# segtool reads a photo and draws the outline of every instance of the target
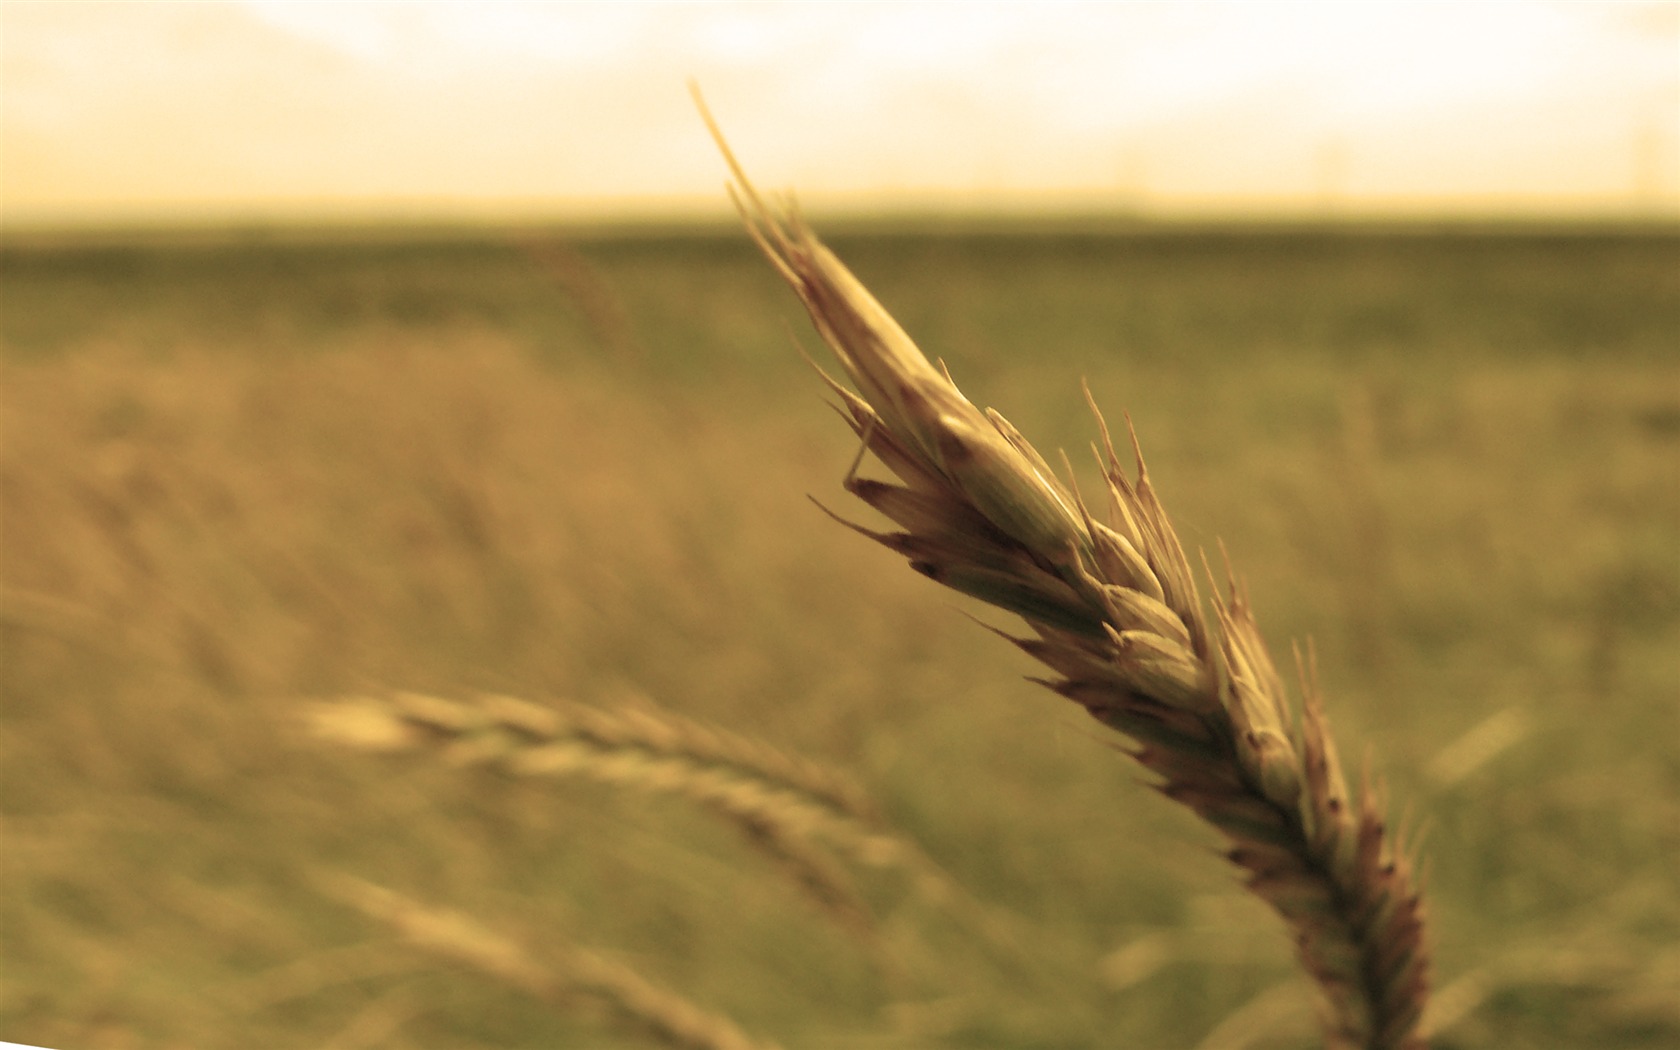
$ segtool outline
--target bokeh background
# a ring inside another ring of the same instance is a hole
[[[806,493],[867,520],[838,487],[855,449],[797,350],[819,351],[788,292],[732,222],[720,161],[688,96],[694,79],[761,187],[795,192],[816,227],[966,391],[1093,479],[1080,383],[1133,422],[1187,544],[1231,551],[1276,651],[1312,639],[1337,736],[1424,835],[1438,968],[1437,1047],[1659,1047],[1680,1035],[1680,211],[1680,4],[2,3],[0,25],[0,1039],[57,1047],[659,1046],[587,992],[544,997],[414,944],[329,891],[347,875],[472,919],[559,974],[586,949],[785,1047],[1297,1047],[1313,1042],[1312,1001],[1277,922],[1221,866],[1214,836],[1148,790],[1098,726],[1025,681],[1029,663],[958,613],[977,613],[810,507]],[[830,857],[847,916],[709,812],[682,799],[575,781],[523,781],[421,755],[369,756],[309,736],[311,702],[394,690],[667,708],[847,771],[959,890]]]
[[[257,3],[6,3],[3,202],[9,224],[511,219],[722,214],[717,161],[690,106],[684,81],[698,79],[766,185],[796,187],[812,209],[1190,214],[1604,215],[1672,218],[1680,207],[1680,12],[1673,3],[975,3],[959,15],[938,3]]]

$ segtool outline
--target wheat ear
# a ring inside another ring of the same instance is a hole
[[[1016,924],[1009,916],[974,899],[913,842],[894,833],[864,789],[840,771],[646,703],[609,710],[557,700],[542,704],[505,696],[480,694],[467,701],[401,691],[313,702],[306,710],[307,726],[317,738],[370,752],[433,752],[451,765],[492,767],[515,777],[572,777],[686,799],[717,814],[780,867],[819,910],[877,950],[873,917],[846,869],[829,861],[828,851],[865,867],[894,870],[907,877],[921,898],[960,917],[1005,964],[1018,968],[1025,955]],[[892,975],[897,966],[877,952],[879,963]]]
[[[756,193],[696,93],[696,100],[736,179],[730,190],[754,241],[800,299],[861,397],[825,375],[851,428],[901,483],[889,484],[848,475],[844,487],[901,528],[888,534],[851,526],[907,558],[913,568],[940,583],[1023,617],[1035,637],[1011,640],[1053,673],[1040,681],[1134,741],[1129,754],[1159,778],[1158,789],[1217,828],[1229,840],[1228,858],[1246,873],[1247,886],[1280,914],[1293,932],[1301,962],[1323,993],[1325,1033],[1331,1046],[1391,1049],[1423,1046],[1416,1030],[1426,1002],[1428,958],[1423,938],[1423,908],[1408,859],[1392,842],[1368,783],[1354,799],[1346,791],[1315,688],[1306,672],[1300,724],[1240,590],[1233,583],[1207,616],[1188,560],[1151,483],[1133,434],[1136,477],[1123,470],[1101,421],[1108,521],[1100,521],[1004,417],[969,403],[942,368],[935,368],[881,305],[791,209],[778,216]]]
[[[520,945],[488,929],[463,914],[424,906],[381,886],[336,873],[317,878],[324,892],[399,932],[414,945],[439,956],[467,966],[547,1002],[586,998],[602,1003],[623,1022],[649,1032],[666,1045],[687,1050],[776,1050],[776,1044],[751,1039],[729,1018],[707,1011],[677,993],[652,983],[629,968],[576,948],[550,948],[558,963],[549,967],[538,961]]]
[[[751,841],[772,852],[776,843],[818,841],[868,866],[916,865],[911,847],[890,833],[871,800],[855,783],[838,771],[780,751],[768,745],[645,704],[609,710],[559,701],[542,705],[507,696],[481,695],[464,701],[410,692],[388,694],[348,697],[316,704],[310,711],[311,729],[321,738],[366,749],[383,751],[436,750],[450,764],[488,766],[518,777],[575,777],[649,792],[684,797],[718,813],[741,828]],[[779,858],[798,862],[792,854]]]

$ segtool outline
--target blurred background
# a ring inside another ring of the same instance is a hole
[[[1221,867],[1215,836],[1145,788],[1099,726],[1025,681],[1031,664],[958,613],[1012,626],[945,593],[809,506],[806,493],[866,521],[838,487],[855,449],[797,350],[819,351],[794,300],[735,224],[720,159],[688,95],[695,80],[760,188],[794,193],[820,232],[975,402],[996,406],[1045,451],[1066,447],[1089,492],[1081,377],[1112,416],[1129,411],[1186,544],[1232,554],[1276,653],[1312,638],[1335,733],[1424,840],[1437,961],[1436,1047],[1664,1047],[1680,1031],[1680,164],[1680,3],[784,3],[5,3],[0,28],[0,1039],[57,1047],[690,1045],[639,1022],[582,958],[603,960],[766,1041],[793,1047],[1296,1047],[1313,1043],[1312,1000],[1277,922]],[[844,772],[924,870],[733,826],[682,792],[502,775],[438,753],[368,755],[310,735],[311,704],[404,690],[463,700],[482,692],[699,720]],[[480,925],[477,957],[427,948],[333,890],[352,877]]]
[[[1260,3],[978,3],[958,16],[939,3],[285,3],[5,4],[2,203],[9,224],[524,219],[721,215],[718,165],[690,106],[684,81],[699,81],[767,186],[796,186],[806,203],[869,211],[1323,214],[1673,217],[1680,208],[1680,13],[1674,3]]]

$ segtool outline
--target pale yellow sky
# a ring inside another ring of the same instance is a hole
[[[723,209],[723,170],[687,97],[686,80],[697,78],[747,167],[765,187],[795,189],[812,208],[1088,208],[1172,215],[1227,212],[1680,214],[1680,2],[836,3],[219,2],[80,3],[0,1],[0,212],[8,226],[102,222],[511,219]]]

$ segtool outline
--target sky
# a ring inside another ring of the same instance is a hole
[[[0,0],[0,220],[9,225],[338,221],[462,221],[723,214],[725,172],[687,93],[694,79],[759,186],[795,192],[812,211],[1104,211],[1162,216],[1211,214],[1680,214],[1680,1],[1081,3],[572,2],[52,2]]]

